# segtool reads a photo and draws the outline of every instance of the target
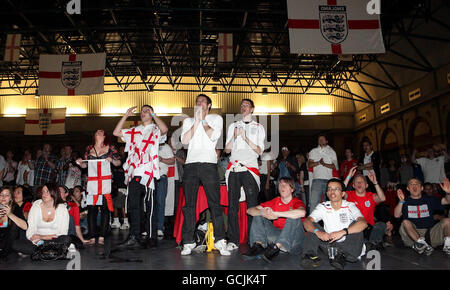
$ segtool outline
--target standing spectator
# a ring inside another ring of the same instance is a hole
[[[28,215],[32,205],[31,202],[31,196],[29,196],[28,190],[27,190],[22,186],[17,186],[14,190],[13,197],[15,204],[22,210],[25,220],[29,219],[28,218]]]
[[[169,165],[175,165],[175,159],[171,148],[167,143],[163,143],[159,145],[158,155],[159,157],[159,164],[160,178],[156,182],[156,203],[157,225],[157,234],[158,238],[164,237],[164,231],[165,211],[166,201],[168,186],[168,173]]]
[[[445,218],[439,219],[435,215],[438,211],[443,212],[443,205],[448,204],[448,200],[444,198],[440,199],[422,194],[423,188],[421,181],[416,178],[412,178],[408,183],[407,189],[411,194],[407,198],[401,189],[397,191],[399,202],[395,208],[394,215],[397,219],[403,216],[403,220],[400,229],[400,234],[404,244],[408,247],[412,247],[417,253],[422,254],[429,255],[434,251],[434,247],[444,244],[443,250],[445,254],[450,255],[450,218]],[[429,232],[429,240],[425,239]]]
[[[401,164],[399,169],[400,179],[400,184],[406,186],[406,185],[410,179],[414,177],[414,173],[413,168],[411,165],[408,155],[404,154],[402,154],[401,157]]]
[[[175,159],[175,164],[176,168],[175,175],[175,207],[177,207],[178,203],[179,191],[182,185],[183,177],[184,167],[186,160],[186,155],[185,151],[181,148],[177,150],[175,141],[172,137],[170,138],[169,139],[169,145],[171,146]],[[177,212],[177,208],[175,208],[175,212]]]
[[[69,165],[71,163],[72,159],[72,150],[71,146],[64,146],[61,150],[61,156],[56,163],[57,179],[57,184],[60,186],[64,186],[65,184],[68,173]]]
[[[8,185],[15,186],[16,174],[18,164],[17,162],[13,160],[14,154],[11,150],[9,150],[6,155],[6,165],[5,174],[3,178],[3,183],[4,185]]]
[[[24,236],[23,231],[27,230],[27,224],[24,217],[21,209],[14,202],[12,196],[12,192],[10,187],[2,187],[0,190],[0,253],[0,259],[4,259],[11,251],[13,243],[17,240],[22,236]]]
[[[56,158],[51,152],[51,148],[50,144],[46,143],[43,147],[42,152],[37,154],[35,162],[32,165],[32,170],[34,170],[34,185],[39,186],[43,185],[52,181],[54,177],[53,170],[57,169],[56,168]]]
[[[27,185],[30,187],[32,187],[34,183],[34,177],[33,177],[31,172],[30,163],[32,162],[32,158],[30,150],[25,150],[22,159],[19,163],[18,165],[16,181],[16,185]]]
[[[308,205],[309,201],[309,177],[306,160],[304,156],[305,155],[298,153],[300,154],[296,154],[297,163],[297,167],[298,169],[296,173],[296,192],[300,193],[301,198],[305,205]]]
[[[80,158],[80,153],[76,151],[77,152],[73,152],[71,158],[68,162],[66,166],[67,166],[67,172],[66,177],[64,183],[67,188],[72,189],[76,186],[81,186],[82,182],[81,175],[82,177],[82,169],[76,162],[77,159]]]
[[[271,188],[273,183],[275,179],[272,174],[274,165],[273,161],[276,159],[270,154],[270,149],[266,149],[260,157],[261,163],[259,166],[260,178],[260,188],[259,199],[261,202],[268,201],[274,198],[275,194]]]
[[[445,176],[444,164],[448,160],[448,156],[446,150],[441,150],[440,152],[432,147],[427,149],[427,157],[416,158],[417,151],[415,148],[411,158],[411,162],[416,163],[420,165],[422,169],[424,177],[424,182],[430,182],[428,183],[438,184],[444,180]]]
[[[295,173],[296,173],[298,169],[295,165],[297,163],[295,159],[290,154],[290,150],[285,146],[281,148],[281,153],[277,161],[277,164],[279,172],[278,176],[277,181],[284,177],[291,178],[295,180]]]
[[[363,245],[364,241],[363,232],[367,226],[367,223],[363,216],[354,203],[343,200],[345,194],[344,189],[345,186],[340,179],[334,179],[329,180],[326,186],[327,190],[328,201],[318,204],[311,214],[304,221],[304,229],[307,231],[304,243],[301,262],[302,267],[307,268],[314,268],[320,266],[320,258],[317,256],[319,247],[328,252],[331,266],[342,270],[347,262],[356,262],[358,258],[363,254]],[[323,221],[324,227],[318,225],[319,221]]]
[[[6,162],[3,156],[1,154],[0,157],[0,186],[3,186],[3,178],[5,174],[6,170]]]
[[[69,223],[70,217],[67,209],[60,197],[57,186],[53,183],[50,183],[43,186],[41,199],[36,200],[33,204],[28,217],[28,226],[25,240],[16,240],[13,244],[13,249],[18,252],[24,254],[29,255],[33,254],[39,244],[44,243],[51,240],[54,243],[60,243],[68,246],[70,243],[70,237],[66,234],[68,234]]]
[[[371,192],[375,192],[375,188],[373,184],[368,177],[370,169],[374,171],[377,179],[380,179],[380,157],[378,153],[373,151],[373,147],[371,142],[369,139],[365,139],[362,144],[363,146],[364,155],[361,156],[358,162],[359,163],[358,170],[362,170],[364,176],[369,185],[368,190]]]
[[[253,217],[250,233],[250,241],[251,249],[244,255],[253,256],[264,253],[262,257],[267,261],[270,261],[279,254],[280,251],[296,254],[300,253],[303,245],[304,235],[302,220],[306,214],[305,204],[300,200],[293,196],[295,189],[294,180],[287,178],[281,178],[278,184],[278,189],[280,196],[254,207],[248,208],[247,213]]]
[[[358,165],[358,160],[354,158],[354,153],[353,155],[352,149],[348,148],[346,149],[345,150],[345,161],[342,162],[339,170],[340,176],[340,177],[342,180],[347,176],[349,175],[351,168],[352,168]]]
[[[310,204],[309,213],[322,201],[326,201],[326,187],[328,182],[333,176],[333,170],[338,168],[337,156],[334,150],[328,145],[328,141],[325,135],[322,134],[318,136],[318,146],[310,151],[309,156],[308,167],[313,168],[313,173],[312,188],[310,191],[310,196],[309,200]]]
[[[397,184],[399,184],[400,178],[398,167],[397,168],[396,162],[394,159],[390,159],[389,162],[388,172],[389,172],[388,186],[395,187],[396,187]],[[371,176],[370,175],[370,171],[369,174],[367,177]],[[370,181],[370,178],[369,179]]]

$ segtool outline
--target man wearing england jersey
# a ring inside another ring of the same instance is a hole
[[[254,110],[254,104],[252,100],[244,98],[241,102],[241,112],[243,119],[230,125],[228,129],[225,151],[227,153],[231,152],[230,161],[225,174],[228,188],[228,199],[229,203],[228,222],[228,233],[229,239],[227,249],[231,251],[238,248],[240,237],[238,218],[239,204],[241,193],[241,187],[244,191],[248,209],[254,207],[258,204],[258,196],[260,183],[258,167],[258,158],[264,150],[265,131],[263,126],[252,119],[252,114]],[[250,214],[248,218],[249,232],[252,222],[252,218]]]
[[[307,231],[306,237],[303,246],[303,250],[301,262],[302,267],[307,268],[314,268],[320,266],[320,258],[317,256],[319,247],[328,251],[331,265],[338,269],[343,269],[347,262],[356,262],[358,258],[363,253],[363,241],[364,243],[363,231],[367,227],[367,223],[363,216],[354,203],[343,200],[345,194],[344,190],[345,186],[340,179],[332,179],[328,180],[326,190],[329,201],[320,203],[303,223],[305,231]],[[323,228],[317,223],[322,220],[324,224]]]
[[[184,169],[183,184],[185,195],[186,203],[183,209],[184,220],[182,228],[183,248],[180,255],[189,255],[196,246],[194,237],[194,233],[196,222],[196,213],[197,195],[200,182],[203,186],[205,191],[214,229],[215,247],[220,251],[221,255],[230,255],[225,239],[225,233],[223,213],[220,203],[220,184],[217,163],[216,144],[221,135],[223,127],[223,121],[222,117],[216,114],[209,114],[212,104],[211,98],[203,94],[199,94],[196,99],[196,107],[194,111],[194,118],[186,118],[183,122],[181,140],[183,144],[188,144],[188,151]]]

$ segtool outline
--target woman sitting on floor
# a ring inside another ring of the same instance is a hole
[[[78,247],[76,248],[81,248],[83,243],[84,244],[88,243],[88,241],[84,239],[81,231],[80,222],[80,217],[78,204],[69,199],[69,189],[65,186],[60,186],[58,187],[61,198],[67,205],[69,212],[70,217],[69,228],[68,234],[71,236],[72,242]]]
[[[17,204],[20,208],[21,209],[26,220],[28,219],[28,215],[32,205],[30,201],[28,200],[32,199],[27,196],[30,194],[24,194],[28,191],[22,186],[18,186],[14,188],[14,193],[13,195],[15,204]]]

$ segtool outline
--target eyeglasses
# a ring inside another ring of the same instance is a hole
[[[327,190],[327,192],[337,191],[338,192],[342,192],[342,189],[340,188],[334,188],[328,187]]]

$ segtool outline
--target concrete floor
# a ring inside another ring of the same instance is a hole
[[[222,256],[216,251],[209,253],[194,253],[189,256],[180,256],[180,250],[173,239],[160,240],[157,249],[138,249],[131,251],[113,252],[107,260],[103,254],[104,248],[100,246],[89,246],[79,251],[81,256],[80,265],[82,270],[301,270],[299,256],[290,255],[282,253],[269,264],[259,257],[251,259],[241,255],[235,250],[231,256]],[[450,258],[444,255],[441,248],[435,250],[431,256],[422,256],[417,254],[411,249],[403,247],[396,237],[395,242],[396,246],[387,248],[381,251],[381,270],[450,270]],[[0,270],[65,270],[69,261],[37,262],[31,261],[29,257],[21,257],[16,254],[11,254],[6,261],[0,262]],[[360,262],[347,264],[345,270],[364,270],[369,260],[364,257]],[[127,231],[113,230],[112,245],[121,241],[126,237]],[[322,263],[318,270],[332,270],[325,255],[321,252]]]

